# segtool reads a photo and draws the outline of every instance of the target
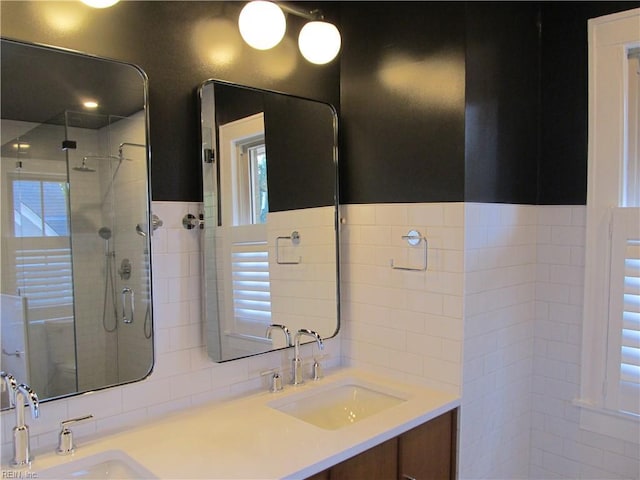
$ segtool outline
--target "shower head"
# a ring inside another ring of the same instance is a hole
[[[98,235],[103,239],[108,240],[111,238],[112,234],[112,232],[110,228],[106,227],[101,227],[98,231]]]
[[[82,165],[71,168],[75,171],[84,172],[96,172],[96,170],[87,166],[86,162],[87,158],[88,157],[84,157],[82,160]]]

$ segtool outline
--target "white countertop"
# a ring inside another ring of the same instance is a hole
[[[287,385],[283,391],[276,393],[262,392],[231,400],[192,408],[128,430],[79,443],[77,451],[72,456],[59,456],[52,452],[36,456],[30,470],[35,472],[110,450],[121,450],[160,478],[237,479],[298,479],[310,476],[459,406],[459,397],[453,394],[399,382],[367,372],[348,368],[329,372],[324,379],[295,387]],[[336,430],[323,429],[276,410],[268,405],[286,397],[324,389],[336,382],[345,382],[352,378],[402,392],[406,401],[347,426]]]

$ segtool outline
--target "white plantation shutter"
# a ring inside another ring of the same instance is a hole
[[[73,302],[73,291],[71,257],[71,251],[68,237],[36,237],[32,238],[23,238],[18,242],[12,242],[15,246],[14,252],[15,258],[15,277],[17,293],[28,298],[30,308],[46,308],[70,306]]]
[[[224,302],[222,318],[225,335],[244,337],[259,337],[264,338],[267,326],[271,323],[271,302],[269,268],[269,260],[266,224],[261,224],[226,227],[219,227],[219,235],[218,240],[222,248],[221,257],[221,262],[224,272],[224,284],[230,288],[224,288]]]
[[[607,391],[606,404],[610,408],[640,415],[640,208],[616,208],[613,213],[612,229],[609,325],[609,341],[606,389]]]
[[[231,253],[232,263],[233,305],[236,322],[254,322],[266,325],[270,324],[271,314],[271,307],[268,254],[266,241],[257,241],[255,242],[235,242]]]

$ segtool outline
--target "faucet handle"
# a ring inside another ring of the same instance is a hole
[[[94,417],[90,414],[85,416],[75,418],[67,420],[61,422],[61,430],[59,434],[59,441],[56,453],[60,455],[67,455],[73,453],[75,450],[75,444],[73,440],[73,432],[68,427],[74,424],[91,419]]]
[[[313,368],[313,380],[316,381],[322,379],[324,375],[322,366],[319,362],[318,359],[314,359]]]
[[[325,354],[321,354],[323,355],[314,356],[313,370],[313,380],[317,381],[318,380],[322,379],[324,376],[323,367],[321,363],[319,363],[329,355]]]
[[[270,379],[269,388],[269,392],[275,393],[283,390],[282,380],[278,368],[273,369],[262,372],[261,373],[262,376],[271,375]]]

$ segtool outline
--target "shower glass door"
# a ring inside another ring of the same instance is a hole
[[[1,160],[2,252],[1,298],[2,314],[2,368],[29,384],[43,397],[55,397],[77,391],[73,305],[73,288],[66,156],[59,146],[66,130],[63,124],[56,122],[38,124],[27,122],[3,120],[3,132],[12,141],[3,143]],[[4,396],[3,407],[8,399]]]
[[[125,117],[68,111],[65,115],[69,179],[70,221],[72,235],[75,332],[77,339],[77,372],[78,390],[82,391],[135,380],[145,376],[152,360],[152,334],[149,274],[150,260],[149,251],[147,176],[144,111]]]

